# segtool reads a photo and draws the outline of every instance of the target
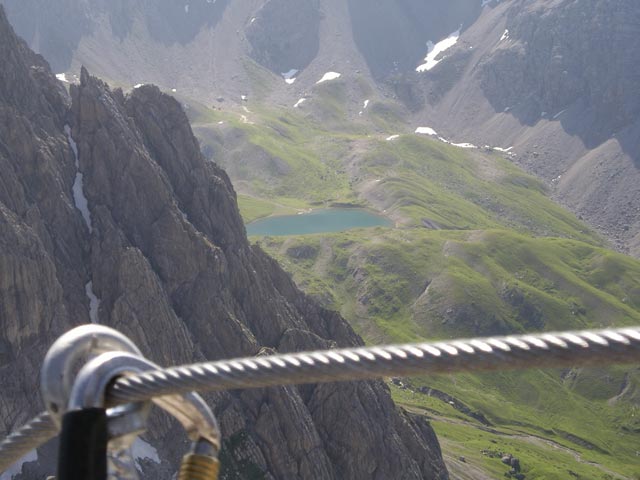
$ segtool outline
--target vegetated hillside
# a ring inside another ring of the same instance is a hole
[[[603,240],[573,215],[554,203],[545,184],[511,164],[508,154],[494,150],[451,146],[431,135],[409,134],[391,135],[406,126],[384,120],[384,103],[370,103],[356,122],[340,125],[347,115],[336,110],[334,131],[318,116],[329,107],[316,92],[294,111],[249,103],[246,111],[190,110],[204,145],[232,168],[246,165],[234,178],[241,192],[240,207],[246,219],[334,204],[366,205],[396,220],[396,229],[379,228],[335,234],[300,237],[268,237],[255,239],[292,274],[298,285],[327,307],[339,310],[370,343],[634,324],[640,322],[640,262],[603,248]],[[402,387],[394,387],[396,398],[409,408],[434,416],[453,476],[466,470],[456,457],[463,456],[489,478],[500,477],[506,471],[498,459],[481,454],[481,450],[509,451],[520,457],[527,478],[566,478],[569,470],[586,478],[604,478],[609,470],[634,479],[639,381],[637,368],[608,369],[402,380]],[[263,157],[250,152],[267,152],[278,169],[261,178]],[[302,165],[316,165],[324,171],[305,170]],[[298,158],[310,159],[296,167]],[[334,174],[322,181],[322,172]],[[243,114],[251,124],[237,118]]]
[[[144,86],[127,95],[82,70],[79,83],[71,87],[70,96],[50,70],[47,63],[14,34],[0,6],[0,162],[3,174],[0,192],[0,385],[0,434],[3,438],[41,410],[36,381],[43,356],[54,339],[75,325],[92,322],[113,326],[132,338],[148,358],[166,366],[205,360],[362,344],[362,340],[340,316],[319,306],[296,288],[289,276],[262,250],[249,244],[227,173],[203,157],[180,103],[153,86]],[[221,478],[301,479],[306,478],[392,478],[399,470],[408,478],[449,478],[434,433],[424,418],[396,409],[385,385],[378,381],[226,392],[205,397],[212,403],[223,434]],[[165,417],[153,419],[145,452],[155,452],[143,462],[144,478],[171,478],[188,442],[180,428]],[[17,467],[26,478],[42,478],[54,470],[54,445],[49,444]]]
[[[546,197],[557,196],[624,248],[639,247],[636,112],[637,1],[508,0],[470,3],[464,20],[455,13],[465,2],[427,2],[443,11],[410,1],[379,2],[369,10],[360,9],[361,1],[287,1],[223,3],[222,21],[206,9],[183,41],[155,39],[146,19],[155,14],[138,1],[131,26],[117,41],[109,15],[99,14],[73,50],[72,72],[84,62],[126,87],[152,81],[175,93],[185,103],[204,152],[229,170],[245,220],[332,204],[367,205],[394,219],[401,230],[334,235],[325,240],[261,241],[295,273],[297,282],[323,302],[342,311],[370,341],[578,326],[637,321],[637,263],[599,248],[606,243],[588,227]],[[451,449],[500,478],[506,471],[498,460],[479,451],[520,448],[529,478],[605,477],[611,473],[583,462],[593,461],[631,477],[635,473],[631,446],[637,443],[637,372],[622,370],[538,373],[524,375],[421,380],[394,392],[406,404],[474,425],[437,422]],[[514,438],[476,429],[478,420],[453,407],[466,401],[496,424],[560,442],[567,452],[533,438]],[[431,70],[416,72],[410,58],[419,58],[415,40],[437,42],[461,27],[459,40],[430,63]],[[32,3],[8,1],[14,19],[22,4],[26,22],[45,21]],[[411,393],[431,385],[456,397],[445,401]],[[174,7],[167,31],[195,10]],[[511,166],[514,160],[542,177],[542,182]],[[286,12],[300,22],[283,25],[274,21]],[[449,462],[463,472],[467,464],[451,454]],[[412,134],[419,127],[435,133],[426,139]],[[373,29],[384,39],[369,50]],[[282,68],[301,69],[285,82]],[[328,71],[341,76],[317,84]],[[298,40],[300,50],[285,41],[287,35]],[[446,146],[438,137],[470,148]],[[383,18],[388,29],[378,33]]]
[[[255,208],[262,199],[261,215],[246,212],[253,218],[270,214],[279,206],[303,209],[312,206],[349,205],[371,205],[402,225],[438,229],[472,229],[506,227],[538,235],[568,237],[597,243],[602,241],[584,223],[549,199],[547,189],[543,183],[513,165],[504,153],[487,149],[454,147],[427,135],[409,134],[391,134],[407,127],[394,121],[394,113],[383,102],[371,101],[356,122],[351,122],[337,100],[343,86],[338,79],[321,86],[296,110],[268,108],[261,104],[248,103],[243,109],[222,111],[196,107],[190,109],[190,116],[205,153],[217,158],[229,172],[240,194],[252,197]],[[328,123],[324,117],[327,110],[333,110],[334,120]]]
[[[258,240],[293,275],[298,285],[327,306],[338,309],[370,343],[564,329],[638,324],[640,320],[640,261],[578,241],[554,238],[533,238],[506,230],[464,231],[413,229],[390,230],[381,229],[292,238],[269,237]],[[557,458],[545,448],[532,452],[526,446],[530,438],[510,452],[519,457],[528,478],[565,478],[570,470],[590,478],[601,478],[602,468],[581,466],[569,453],[577,452],[581,457],[632,479],[637,471],[636,447],[640,433],[640,370],[636,368],[615,368],[424,378],[401,381],[404,386],[395,389],[396,400],[438,417],[435,430],[445,439],[444,453],[475,457],[480,466],[486,461],[480,450],[515,448],[511,441],[530,434],[565,446],[568,453]],[[476,434],[474,430],[490,426],[505,434]],[[471,449],[468,439],[476,441]]]
[[[367,331],[366,337],[375,342],[391,339],[404,340],[411,338],[449,338],[467,335],[494,335],[526,331],[553,330],[599,326],[633,324],[640,322],[640,264],[631,258],[576,241],[554,238],[531,238],[507,230],[429,231],[424,229],[396,230],[377,229],[372,232],[349,232],[327,236],[310,236],[283,240],[275,237],[261,240],[261,244],[292,268],[299,284],[332,306],[338,306],[351,315],[358,312],[358,324]]]

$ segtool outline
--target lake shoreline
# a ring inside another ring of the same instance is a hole
[[[301,210],[294,215],[272,215],[255,220],[245,225],[248,236],[281,236],[332,233],[356,228],[393,227],[393,222],[383,215],[370,209],[355,207],[344,207]]]

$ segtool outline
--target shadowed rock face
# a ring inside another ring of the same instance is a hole
[[[56,0],[54,5],[48,0],[3,0],[16,29],[26,40],[50,62],[55,71],[65,71],[70,67],[73,54],[83,36],[91,34],[103,16],[107,18],[114,35],[121,41],[131,33],[135,19],[140,18],[145,24],[152,39],[168,47],[176,43],[185,44],[193,40],[202,28],[215,26],[221,18],[230,0],[186,0],[182,2],[173,0]],[[47,14],[41,15],[44,10]]]
[[[100,302],[99,321],[132,337],[148,357],[162,364],[359,344],[363,343],[341,317],[316,305],[297,289],[287,274],[258,248],[248,244],[229,178],[219,167],[203,158],[180,104],[151,85],[139,88],[126,97],[83,70],[80,84],[71,88],[71,100],[52,75],[46,63],[16,38],[0,8],[0,161],[3,173],[0,185],[0,384],[0,419],[3,436],[42,408],[35,393],[40,362],[50,342],[67,329],[90,320],[85,285],[90,281]],[[378,382],[353,383],[240,391],[208,396],[220,421],[225,439],[223,478],[314,478],[389,479],[401,472],[404,479],[448,478],[436,438],[426,421],[396,410],[385,384]],[[150,439],[165,460],[161,465],[144,462],[146,478],[168,478],[175,470],[175,460],[186,444],[182,439],[167,443],[166,438],[177,438],[177,427],[165,417],[155,417]],[[78,162],[91,218],[91,232],[74,204],[72,188],[76,174],[75,158],[63,129],[69,124],[78,152]],[[29,465],[29,475],[51,472],[51,465]]]
[[[640,20],[640,4],[633,1],[618,1],[614,6],[604,1],[576,2],[570,1],[548,2],[524,0],[514,2],[507,14],[508,40],[484,60],[482,71],[481,83],[484,93],[499,113],[524,101],[535,102],[537,112],[558,112],[579,101],[592,110],[595,118],[593,131],[585,135],[585,142],[592,148],[613,132],[636,120],[640,112],[640,66],[637,59],[640,46],[638,27]],[[593,135],[603,130],[603,135]],[[526,123],[532,119],[522,118]]]
[[[458,29],[467,27],[474,22],[480,13],[481,2],[474,0],[381,0],[374,2],[366,0],[348,0],[354,39],[361,53],[364,57],[373,75],[378,79],[383,79],[391,75],[412,72],[420,65],[427,52],[427,41],[436,42]]]
[[[246,30],[246,34],[251,46],[250,55],[259,63],[277,74],[288,72],[293,69],[302,71],[318,54],[320,40],[319,31],[321,17],[319,0],[268,0],[251,20]]]

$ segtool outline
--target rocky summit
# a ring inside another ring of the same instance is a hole
[[[43,408],[36,392],[39,367],[46,349],[57,336],[76,325],[93,321],[114,327],[132,338],[149,358],[164,365],[211,359],[363,344],[342,317],[317,305],[298,290],[288,275],[256,246],[249,246],[229,177],[214,163],[204,159],[180,104],[153,86],[143,86],[126,95],[83,70],[68,94],[43,60],[17,38],[0,8],[0,161],[3,174],[0,184],[0,385],[0,427],[4,436]],[[396,409],[383,382],[360,382],[231,392],[207,396],[221,424],[224,440],[222,478],[309,479],[399,479],[449,478],[434,434],[426,420]],[[152,444],[138,460],[146,478],[169,478],[186,443],[175,424],[158,416],[145,440]],[[24,465],[21,479],[52,472],[53,444],[46,447]]]

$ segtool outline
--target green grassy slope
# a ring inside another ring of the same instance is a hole
[[[355,196],[349,187],[349,181],[340,160],[348,149],[350,134],[334,135],[327,142],[327,133],[302,118],[286,111],[269,112],[253,106],[247,113],[242,110],[235,112],[209,111],[207,117],[200,117],[194,124],[194,129],[204,148],[212,152],[213,157],[220,162],[239,186],[239,190],[264,199],[288,199],[301,206],[329,202],[354,200]]]
[[[504,227],[538,235],[574,238],[593,243],[599,242],[594,233],[575,217],[550,200],[542,183],[518,169],[500,155],[454,147],[425,136],[403,135],[393,141],[384,141],[388,134],[377,131],[379,103],[374,103],[365,120],[351,124],[343,120],[332,129],[321,118],[325,117],[327,105],[336,107],[333,115],[343,119],[339,92],[333,97],[328,93],[340,88],[330,84],[305,103],[307,110],[271,109],[258,105],[221,111],[200,107],[191,109],[190,114],[196,132],[205,150],[230,173],[238,192],[269,202],[283,203],[302,208],[338,203],[360,205],[370,204],[407,226],[428,226],[447,229],[480,229]],[[333,98],[336,105],[325,98]]]
[[[338,309],[370,342],[375,343],[530,331],[640,324],[640,261],[576,240],[528,237],[508,230],[470,231],[385,230],[377,229],[328,235],[289,238],[273,237],[260,239],[261,245],[292,273],[298,285],[329,307]],[[632,479],[636,471],[640,429],[640,369],[618,367],[613,369],[589,369],[558,371],[542,371],[413,379],[414,391],[427,386],[449,394],[485,416],[491,424],[511,432],[543,437],[576,452],[587,462],[595,462]],[[566,478],[567,469],[553,463],[539,463],[541,452],[532,458],[520,455],[531,478]],[[416,393],[410,397],[396,395],[401,404],[419,407],[424,402],[442,402]],[[459,439],[460,429],[444,423],[441,432]],[[588,466],[576,461],[569,471],[590,471]]]
[[[444,229],[472,229],[502,226],[547,236],[564,236],[590,241],[595,237],[572,215],[548,199],[542,183],[533,177],[524,173],[500,156],[450,146],[435,140],[416,135],[404,135],[394,141],[383,141],[373,142],[364,156],[362,171],[381,180],[378,188],[386,192],[385,208],[397,209],[410,220],[409,225],[420,225],[424,218]]]
[[[430,339],[530,331],[640,324],[640,262],[606,249],[601,238],[580,221],[548,198],[545,186],[499,154],[453,147],[428,137],[411,134],[401,107],[374,99],[361,117],[350,100],[354,91],[369,95],[365,85],[351,86],[342,80],[315,86],[301,108],[274,108],[252,103],[222,111],[196,106],[189,113],[204,150],[227,169],[239,194],[239,204],[245,221],[335,204],[368,206],[393,219],[397,226],[306,237],[274,237],[255,239],[291,273],[299,286],[328,307],[340,311],[369,343]],[[391,386],[396,402],[431,417],[453,467],[462,479],[465,465],[478,469],[489,478],[503,478],[508,470],[495,455],[504,451],[519,456],[526,479],[606,478],[640,478],[640,371],[636,368],[611,368],[420,378],[403,381],[404,387]],[[445,393],[447,398],[423,394],[430,388]],[[484,424],[468,412],[479,412]]]
[[[276,256],[303,288],[324,297],[331,296],[330,306],[340,307],[348,317],[355,304],[364,318],[385,334],[378,340],[401,340],[490,334],[640,323],[640,261],[576,240],[525,236],[508,230],[460,231],[413,229],[376,229],[372,231],[353,231],[329,235],[288,238],[272,237],[261,240],[262,246]],[[303,244],[316,254],[311,258],[299,258],[295,253]]]

